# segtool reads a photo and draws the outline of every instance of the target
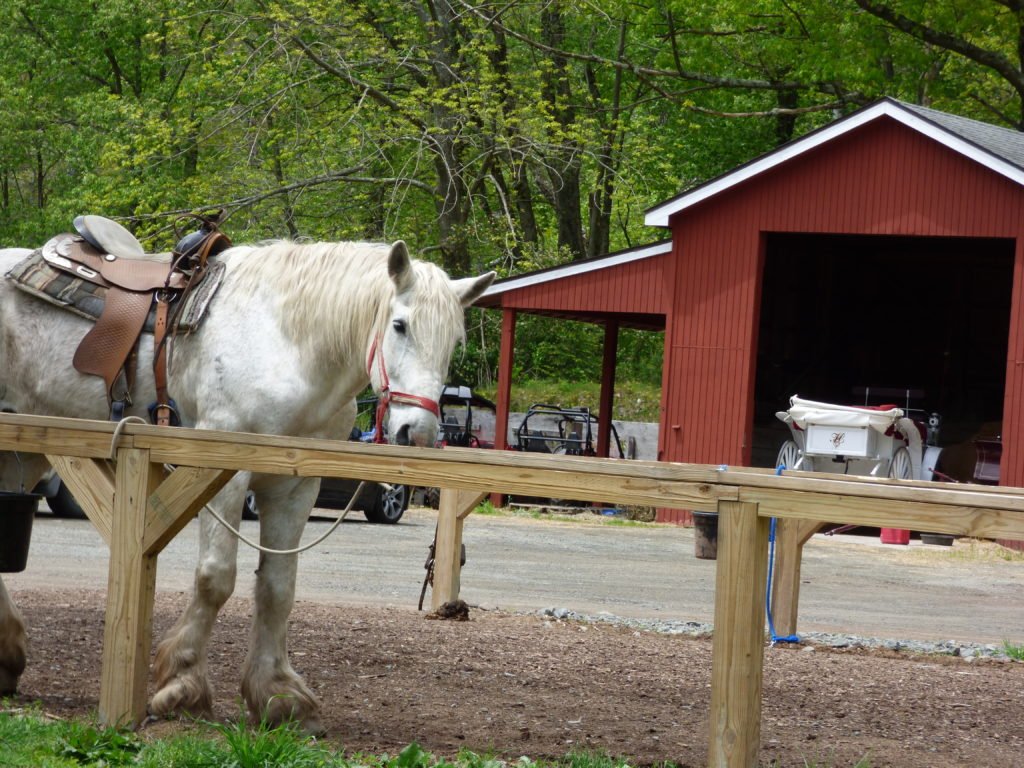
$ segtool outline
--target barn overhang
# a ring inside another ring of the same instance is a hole
[[[512,310],[517,312],[606,325],[613,321],[621,328],[632,328],[644,330],[664,330],[669,297],[666,290],[665,271],[671,252],[671,241],[662,241],[617,252],[605,256],[573,262],[496,281],[475,304],[479,307]]]

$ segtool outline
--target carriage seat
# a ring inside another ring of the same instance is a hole
[[[101,252],[117,258],[142,260],[169,263],[172,257],[171,252],[155,253],[147,253],[134,235],[122,225],[108,218],[96,215],[80,215],[75,218],[73,223],[76,231],[87,242]]]

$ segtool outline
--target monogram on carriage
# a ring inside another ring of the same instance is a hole
[[[371,385],[387,410],[387,439],[403,445],[433,446],[438,430],[438,401],[456,345],[464,339],[464,310],[486,290],[495,274],[452,280],[438,266],[411,258],[402,240],[390,245],[358,242],[231,245],[211,220],[169,254],[148,254],[126,229],[99,217],[80,217],[74,233],[56,236],[38,249],[0,249],[0,355],[0,407],[19,413],[100,419],[132,417],[195,428],[345,440],[354,425],[357,395]],[[157,717],[174,711],[209,712],[212,696],[207,671],[207,643],[219,610],[235,588],[237,539],[205,512],[200,514],[200,550],[193,595],[182,616],[158,646],[154,668],[156,691],[148,706]],[[286,628],[294,597],[297,555],[261,553],[248,654],[242,673],[242,693],[252,713],[274,722],[295,718],[312,731],[319,728],[317,699],[288,662]],[[295,549],[318,492],[319,478],[267,475],[239,471],[208,506],[237,529],[246,493],[251,489],[260,512],[261,543],[274,551]],[[13,691],[26,662],[26,636],[23,620],[0,581],[0,692]],[[19,492],[33,486],[51,470],[43,456],[0,453],[0,490]]]

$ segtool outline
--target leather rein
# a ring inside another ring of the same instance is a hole
[[[391,402],[423,408],[430,412],[440,419],[440,407],[438,401],[423,396],[394,391],[390,388],[390,381],[384,363],[379,334],[374,337],[369,351],[367,363],[367,371],[372,380],[373,366],[376,359],[381,388],[375,418],[375,433],[374,442],[382,444],[388,442],[384,436],[383,419]]]

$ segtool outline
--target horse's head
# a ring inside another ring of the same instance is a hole
[[[439,268],[429,263],[411,260],[405,242],[399,241],[393,244],[388,260],[388,273],[395,287],[389,317],[373,341],[369,358],[369,371],[374,389],[380,396],[381,405],[378,411],[378,430],[382,429],[383,413],[388,412],[387,434],[389,442],[405,445],[432,446],[437,436],[439,413],[438,399],[446,380],[451,357],[456,345],[464,339],[464,308],[472,304],[488,288],[496,273],[490,272],[475,278],[452,280]]]

